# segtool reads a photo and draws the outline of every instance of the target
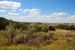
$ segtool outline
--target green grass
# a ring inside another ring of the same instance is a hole
[[[7,47],[9,46],[1,47],[0,46],[0,50],[74,50],[75,48],[74,46],[62,46],[54,45],[50,45],[38,48],[28,47],[27,47],[23,45],[18,45],[20,46],[11,46]]]

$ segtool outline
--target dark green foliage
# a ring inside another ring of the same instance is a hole
[[[27,23],[22,23],[16,22],[14,26],[14,28],[20,29],[21,28],[23,30],[27,30],[27,28],[29,24]]]
[[[53,26],[49,26],[49,30],[54,31],[57,29]]]
[[[58,29],[62,29],[71,30],[75,30],[75,25],[69,25],[61,24],[55,27]]]
[[[73,25],[72,25],[68,28],[71,30],[75,30],[75,26]]]
[[[48,25],[40,23],[29,23],[17,22],[8,20],[4,18],[0,18],[0,30],[3,29],[5,29],[7,24],[8,26],[10,22],[11,23],[14,23],[14,27],[12,28],[17,29],[25,30],[31,32],[48,32],[48,30],[53,30],[51,31],[55,30],[55,27],[53,26],[49,26],[48,28]]]
[[[48,32],[48,26],[43,24],[38,24],[36,28],[37,28],[37,32]]]
[[[69,26],[68,25],[60,24],[56,26],[58,27],[56,28],[61,29],[70,29],[68,28]]]
[[[0,30],[3,30],[7,27],[5,26],[9,24],[9,21],[7,19],[0,17]]]

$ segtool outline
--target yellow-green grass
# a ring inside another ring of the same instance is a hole
[[[72,45],[72,42],[75,42],[74,39],[71,42],[67,42],[67,38],[71,38],[71,37],[65,37],[65,35],[71,34],[71,35],[75,35],[75,31],[71,31],[71,30],[62,30],[62,29],[57,29],[56,31],[51,31],[54,32],[55,36],[58,40],[57,40],[48,45],[45,46],[41,46],[41,47],[31,47],[31,46],[28,46],[24,44],[18,44],[18,45],[14,45],[14,44],[9,46],[2,46],[0,47],[0,50],[75,50],[75,45]],[[75,43],[73,43],[73,44],[75,44]],[[71,44],[70,43],[71,43]]]
[[[70,46],[63,44],[65,45],[53,44],[51,45],[49,45],[37,48],[27,46],[23,45],[19,45],[15,46],[16,45],[8,46],[0,47],[0,50],[75,50],[75,47],[74,46]]]

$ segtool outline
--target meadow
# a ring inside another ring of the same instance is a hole
[[[50,23],[30,23],[18,22],[12,21],[2,18],[0,18],[0,50],[75,50],[75,25],[73,24],[63,24],[57,23],[59,24],[53,23],[54,24]]]

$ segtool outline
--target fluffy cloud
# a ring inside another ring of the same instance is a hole
[[[37,15],[37,17],[35,16],[36,17],[32,17],[30,14],[30,17],[25,17],[25,21],[28,22],[26,21],[35,22],[40,22],[53,23],[75,23],[75,15],[71,15],[67,13],[63,12],[56,12],[58,13],[55,12],[49,15],[45,15],[47,14],[43,15],[42,13]],[[40,13],[40,12],[39,11],[39,13]],[[70,15],[70,16],[69,17],[69,15]],[[24,21],[24,20],[23,19],[23,21]]]
[[[0,1],[0,8],[15,8],[13,9],[21,7],[21,3],[10,1]]]
[[[67,15],[67,13],[63,12],[55,12],[50,15],[52,16],[54,16],[57,17],[55,16],[60,17]]]
[[[47,15],[45,14],[43,15],[42,11],[38,9],[24,9],[26,10],[20,9],[16,9],[20,11],[24,11],[22,12],[24,13],[18,12],[15,10],[11,10],[7,12],[6,14],[7,16],[7,13],[9,15],[8,18],[8,20],[10,15],[10,18],[15,21],[24,22],[36,22],[49,23],[75,23],[75,15],[71,15],[67,13],[61,12],[56,12],[58,13],[55,12],[51,14]],[[0,10],[0,13],[3,13],[8,11],[8,10]],[[3,14],[1,14],[1,15],[2,15]],[[24,14],[26,15],[23,15]]]
[[[39,9],[34,9],[36,8],[30,9],[23,9],[19,7],[21,7],[21,3],[9,1],[0,1],[0,16],[5,16],[3,15],[7,16],[5,17],[9,19],[9,15],[11,19],[15,21],[24,22],[41,22],[45,23],[43,22],[48,23],[75,23],[75,15],[71,15],[67,13],[63,12],[55,12],[51,14],[48,15],[44,14],[43,16],[43,12]],[[2,9],[1,10],[1,8],[2,8]],[[4,8],[4,9],[3,10],[3,8]],[[11,8],[11,9],[10,10],[10,8]],[[19,8],[19,9],[18,10],[18,8]],[[70,15],[70,16],[69,17],[69,15]],[[15,16],[17,17],[14,17]]]
[[[4,13],[8,11],[6,10],[0,10],[0,13]]]
[[[71,15],[73,16],[67,18],[68,20],[75,21],[75,15]]]
[[[49,15],[46,15],[47,14],[43,15],[40,11],[38,11],[39,13],[36,13],[37,14],[37,18],[36,15],[33,14],[33,15],[31,15],[32,13],[30,14],[31,11],[29,11],[29,9],[25,9],[25,14],[29,13],[28,15],[25,16],[22,16],[21,17],[19,16],[18,18],[20,19],[16,21],[22,21],[23,22],[63,23],[65,21],[65,18],[63,16],[65,16],[66,15],[66,13],[62,13],[62,12],[60,13],[60,12],[59,13],[56,13],[57,15],[55,15],[55,12]],[[59,17],[59,16],[62,16],[62,17]],[[61,15],[58,14],[61,14]],[[32,10],[32,9],[31,9]],[[61,13],[62,13],[62,14]]]
[[[68,13],[58,12],[57,13],[55,12],[49,15],[45,15],[43,18],[45,19],[45,22],[50,23],[63,23],[64,22],[66,18],[65,18],[67,14]]]
[[[30,16],[35,16],[40,15],[41,11],[40,13],[40,9],[25,9],[24,12],[25,13],[29,15]]]
[[[17,13],[9,13],[9,16],[15,17],[13,16],[19,16],[19,14]]]
[[[75,15],[73,15],[71,16],[66,18],[66,21],[70,23],[75,23]]]

